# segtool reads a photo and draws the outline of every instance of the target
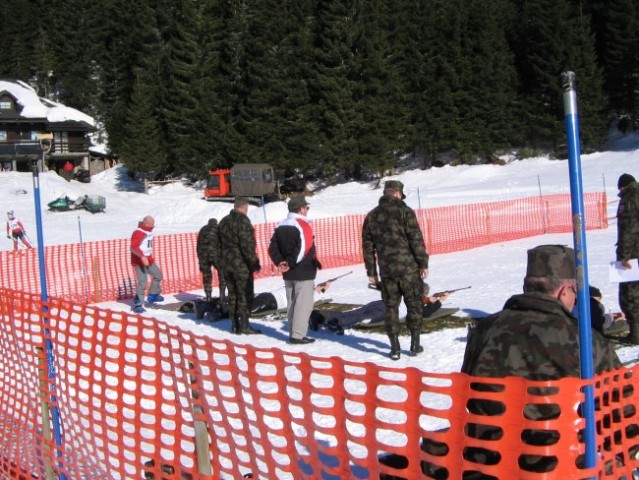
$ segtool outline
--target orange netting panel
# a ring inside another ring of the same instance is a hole
[[[500,478],[530,479],[630,478],[637,467],[639,420],[636,408],[637,368],[611,372],[595,378],[598,465],[590,470],[580,469],[584,447],[579,438],[585,422],[580,415],[581,387],[587,383],[573,378],[550,382],[529,382],[520,378],[482,379],[459,374],[431,374],[412,368],[395,368],[241,345],[193,334],[154,319],[114,312],[53,299],[46,304],[46,317],[38,298],[0,288],[0,347],[2,375],[0,382],[0,479],[46,478],[48,468],[71,479],[236,479],[249,472],[260,480],[377,479],[383,472],[397,479],[440,478],[460,479],[471,471]],[[46,437],[41,404],[59,408],[62,430],[61,446]],[[43,318],[47,322],[55,355],[55,382],[48,382],[43,353]],[[53,392],[58,402],[48,401]]]
[[[558,194],[545,196],[485,203],[452,206],[418,210],[417,214],[430,254],[446,253],[474,248],[488,244],[548,233],[569,232],[572,228],[570,194]],[[49,295],[82,303],[94,303],[134,297],[135,277],[130,264],[129,238],[105,241],[45,247],[45,260]],[[155,236],[154,255],[164,273],[163,292],[170,293],[201,289],[201,275],[199,271],[196,252],[196,233]],[[314,224],[318,255],[325,269],[362,263],[361,236],[364,214],[340,217],[317,219]],[[14,252],[0,251],[0,285],[19,291],[39,292],[39,270],[36,249]],[[589,193],[584,196],[586,229],[607,228],[605,193]],[[276,223],[268,223],[255,226],[257,250],[263,268],[257,277],[277,274],[268,256],[268,245]]]

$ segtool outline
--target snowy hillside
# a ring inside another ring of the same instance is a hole
[[[118,167],[93,177],[91,183],[68,182],[51,171],[40,175],[40,189],[45,244],[78,243],[81,235],[84,242],[116,238],[128,238],[140,219],[148,213],[156,217],[156,233],[161,234],[197,231],[210,217],[221,218],[232,208],[228,203],[206,202],[200,190],[177,183],[153,187],[148,195],[142,194],[140,185],[131,181],[124,168]],[[447,167],[436,169],[406,171],[394,177],[406,183],[407,204],[415,208],[488,201],[569,191],[568,162],[535,158],[511,162],[503,167],[494,165]],[[572,235],[566,234],[544,236],[497,244],[462,252],[431,256],[429,284],[434,291],[472,285],[471,289],[454,293],[444,306],[462,308],[461,315],[477,317],[499,310],[510,295],[520,292],[525,271],[526,250],[538,244],[549,243],[572,244]],[[607,263],[613,259],[616,236],[615,212],[618,176],[626,171],[639,177],[639,136],[627,136],[615,140],[608,151],[582,156],[583,183],[585,192],[607,190],[609,204],[608,216],[612,218],[609,229],[589,232],[587,238],[590,283],[599,287],[609,308],[617,311],[617,285],[608,282]],[[350,330],[343,337],[325,330],[312,334],[322,340],[302,348],[311,355],[336,356],[363,362],[387,363],[388,341],[386,335]],[[351,183],[327,188],[310,197],[310,219],[367,212],[375,206],[382,192],[371,183]],[[459,370],[465,345],[465,331],[462,327],[424,335],[425,354],[415,358],[404,355],[394,366],[411,365],[433,372],[450,372]],[[286,343],[286,324],[281,321],[254,321],[266,334],[252,337],[230,335],[228,320],[209,325],[196,321],[192,315],[151,311],[152,315],[196,332],[216,338],[231,338],[238,343],[249,342],[256,346],[300,350]],[[24,222],[31,239],[36,240],[33,183],[30,173],[0,172],[4,187],[0,192],[0,199],[7,210],[13,209]],[[367,282],[363,265],[319,272],[318,282],[352,270],[353,274],[337,282],[322,296],[339,302],[363,304],[379,299],[379,293],[366,288]],[[64,194],[74,195],[97,194],[105,197],[107,206],[104,213],[92,214],[86,211],[50,212],[45,208],[48,202]],[[262,207],[251,207],[249,215],[253,223],[276,222],[285,217],[287,210],[284,202],[275,202]],[[272,277],[256,281],[256,292],[271,291],[282,286],[282,278]],[[638,357],[639,346],[620,350],[623,361]],[[191,299],[203,294],[198,291],[176,294],[176,299]],[[127,303],[112,302],[104,305],[117,310],[129,310]],[[11,241],[4,240],[1,249],[11,249]],[[402,347],[406,350],[408,338],[402,338]]]

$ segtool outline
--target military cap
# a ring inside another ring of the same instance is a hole
[[[304,196],[294,196],[289,200],[288,204],[288,208],[289,212],[297,212],[302,208],[306,206],[310,206],[310,203],[307,202]]]
[[[386,194],[390,192],[400,192],[403,201],[406,197],[403,191],[404,186],[402,182],[394,180],[390,180],[385,182],[384,189],[384,194]]]
[[[631,183],[636,181],[634,177],[631,174],[625,173],[619,177],[618,182],[618,189],[625,187]]]
[[[576,278],[575,256],[573,249],[562,245],[541,245],[529,250],[526,276],[529,277],[550,277],[562,279],[572,279]]]

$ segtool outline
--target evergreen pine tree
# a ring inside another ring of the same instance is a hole
[[[353,96],[355,86],[353,78],[355,69],[353,58],[353,46],[355,31],[353,2],[345,0],[318,0],[316,4],[315,21],[315,48],[312,69],[309,76],[309,91],[313,108],[312,115],[316,120],[319,144],[318,149],[318,160],[324,164],[331,163],[343,168],[344,159],[352,158],[357,152],[357,143],[353,128],[356,123]],[[299,166],[312,166],[307,164]]]
[[[157,102],[158,102],[154,76],[149,74],[149,71],[141,71],[137,73],[137,80],[134,84],[133,94],[126,115],[127,121],[125,126],[128,136],[122,141],[120,149],[121,157],[123,162],[129,170],[142,173],[145,178],[154,178],[157,174],[165,169],[167,160],[157,119],[158,114]]]
[[[199,46],[200,25],[201,17],[196,4],[192,2],[173,2],[169,10],[171,14],[170,24],[164,33],[167,39],[166,50],[162,63],[162,127],[166,142],[170,169],[176,172],[196,173],[202,171],[204,159],[200,158],[193,137],[196,127],[195,114],[198,101],[196,85],[199,79],[201,52]]]
[[[601,33],[602,39],[602,60],[605,66],[605,89],[608,93],[609,108],[620,121],[621,128],[627,130],[633,125],[639,125],[639,6],[635,0],[621,0],[608,3],[601,9],[604,20],[604,26]]]
[[[156,22],[156,13],[147,0],[139,0],[132,2],[125,0],[103,0],[100,4],[99,14],[103,22],[95,29],[101,51],[96,57],[99,113],[97,117],[104,125],[108,133],[109,148],[112,152],[119,153],[121,146],[128,140],[129,132],[125,129],[128,122],[126,117],[137,76],[134,72],[147,71],[146,76],[154,85],[158,86],[160,77],[158,55],[163,50]]]
[[[602,122],[597,116],[601,114],[601,77],[595,63],[594,40],[590,33],[590,21],[580,15],[569,0],[530,0],[521,3],[519,22],[519,50],[518,67],[524,101],[527,124],[527,142],[530,146],[557,149],[565,140],[564,115],[562,97],[561,73],[567,70],[575,71],[580,86],[579,105],[581,122],[585,129],[585,136],[589,144],[597,142]],[[567,42],[565,38],[570,38],[572,42]]]

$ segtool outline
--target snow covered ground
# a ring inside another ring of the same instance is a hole
[[[46,245],[93,241],[116,238],[128,238],[140,219],[148,213],[156,217],[156,234],[195,232],[211,217],[221,219],[232,208],[229,203],[205,202],[202,189],[176,183],[153,187],[147,196],[128,176],[125,169],[118,167],[94,176],[89,184],[66,181],[50,171],[40,175],[39,190],[42,204],[43,238]],[[410,170],[385,179],[399,179],[406,185],[407,203],[416,209],[464,203],[473,203],[570,191],[568,162],[538,158],[518,161],[514,160],[503,166],[492,165],[447,167],[427,170]],[[387,335],[351,330],[341,337],[325,330],[310,333],[319,339],[313,345],[288,346],[285,322],[277,320],[253,320],[265,334],[260,336],[238,336],[229,334],[229,321],[207,324],[195,321],[194,316],[154,310],[146,313],[191,331],[216,338],[232,338],[234,342],[306,352],[318,356],[339,356],[349,360],[397,366],[410,365],[431,372],[453,372],[459,370],[464,352],[466,332],[462,327],[422,335],[426,353],[414,358],[405,355],[397,362],[389,360]],[[472,286],[449,297],[444,306],[462,308],[461,315],[477,317],[500,310],[507,298],[521,291],[528,248],[547,243],[573,244],[572,234],[554,234],[495,244],[467,251],[431,256],[429,283],[433,291]],[[613,311],[618,310],[617,285],[608,281],[608,264],[614,257],[617,179],[621,173],[630,173],[639,178],[639,135],[614,138],[607,151],[582,156],[583,190],[587,192],[606,190],[609,202],[608,215],[611,219],[609,229],[587,232],[589,282],[602,290],[606,306]],[[324,188],[310,198],[310,219],[368,212],[377,204],[381,191],[372,183],[353,183]],[[37,240],[32,177],[30,173],[3,172],[0,199],[7,210],[14,210],[23,221],[32,241]],[[353,274],[338,281],[319,298],[330,298],[337,302],[362,304],[379,299],[379,293],[367,288],[367,279],[362,265],[319,272],[318,282],[352,270]],[[86,211],[54,212],[47,211],[47,203],[64,194],[75,196],[87,194],[105,196],[106,208],[104,213],[92,214]],[[274,202],[263,207],[251,207],[249,215],[253,223],[274,222],[285,217],[287,210],[284,202]],[[279,276],[256,281],[256,292],[273,291],[283,284]],[[617,351],[624,362],[639,357],[639,347],[627,347]],[[129,304],[110,302],[102,305],[117,310],[129,310]],[[175,296],[178,300],[194,298],[203,293],[197,291]],[[12,249],[11,241],[5,239],[0,249]],[[409,338],[401,338],[402,348],[407,351]]]

